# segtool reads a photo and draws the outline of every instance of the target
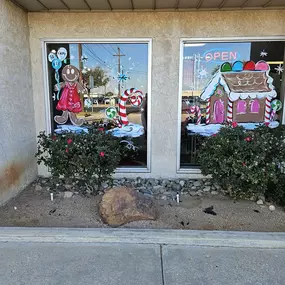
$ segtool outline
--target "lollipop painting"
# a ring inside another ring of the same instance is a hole
[[[107,119],[109,119],[109,120],[114,122],[117,127],[121,128],[122,126],[119,120],[119,118],[117,110],[115,107],[110,107],[106,109],[105,114]]]
[[[276,112],[280,111],[282,108],[282,102],[280,100],[276,99],[274,99],[271,103],[271,107],[272,111],[271,109],[270,121],[274,121],[276,114]]]

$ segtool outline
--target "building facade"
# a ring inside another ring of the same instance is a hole
[[[0,49],[1,67],[0,76],[1,88],[1,122],[4,133],[1,139],[0,168],[0,201],[6,201],[38,175],[48,175],[47,169],[37,166],[34,157],[36,149],[36,135],[41,131],[53,131],[53,114],[51,110],[53,92],[50,87],[58,83],[52,81],[57,70],[52,68],[48,57],[51,52],[57,52],[63,46],[69,53],[69,65],[75,57],[71,55],[72,46],[84,45],[90,66],[83,59],[82,68],[96,68],[96,64],[111,70],[112,65],[117,68],[116,61],[110,60],[119,50],[125,52],[127,58],[121,68],[129,68],[130,78],[138,79],[138,86],[125,85],[143,90],[143,94],[147,94],[147,137],[144,143],[146,148],[144,162],[139,165],[122,167],[115,173],[119,177],[129,176],[174,178],[185,177],[202,177],[194,160],[184,160],[183,155],[193,155],[193,145],[181,143],[186,139],[183,135],[183,99],[186,106],[197,105],[195,97],[199,96],[200,89],[205,86],[210,72],[207,65],[211,60],[232,61],[236,60],[234,52],[243,53],[246,48],[232,45],[242,43],[251,45],[243,59],[252,60],[253,43],[267,43],[276,42],[281,48],[285,38],[285,12],[279,1],[275,1],[280,7],[248,9],[240,8],[240,3],[236,11],[232,6],[225,9],[215,7],[211,9],[200,7],[200,11],[178,9],[169,11],[158,1],[162,8],[145,11],[120,11],[116,10],[99,12],[57,9],[39,7],[39,2],[33,0],[34,5],[26,5],[26,1],[12,1],[23,6],[22,8],[7,0],[0,0],[0,32],[1,38]],[[266,53],[272,46],[265,44],[255,48]],[[99,47],[105,50],[110,59],[105,60],[100,54]],[[137,56],[144,59],[139,68],[135,67],[138,60],[132,60]],[[273,64],[280,62],[283,67],[284,47],[281,59],[272,59]],[[278,95],[282,101],[284,92],[280,84]],[[80,68],[84,53],[78,55],[78,64]],[[209,46],[208,50],[196,50],[200,46]],[[140,5],[142,1],[134,1],[133,5]],[[269,1],[258,1],[264,6]],[[226,48],[218,43],[229,44]],[[207,107],[199,102],[201,109]],[[278,81],[282,81],[282,72]],[[132,73],[132,66],[137,71]],[[95,63],[91,65],[91,57]],[[180,1],[185,7],[184,1]],[[183,68],[184,59],[186,63]]]

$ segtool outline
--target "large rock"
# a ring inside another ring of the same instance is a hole
[[[142,194],[132,189],[124,187],[117,187],[109,190],[103,195],[102,200],[99,207],[100,214],[104,222],[112,226],[119,226],[133,221],[144,220],[155,220],[157,217],[157,212],[155,203],[153,199]]]

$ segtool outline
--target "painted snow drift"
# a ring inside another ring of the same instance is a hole
[[[271,119],[271,100],[277,96],[277,94],[273,85],[273,79],[269,74],[270,68],[267,62],[263,61],[260,61],[255,64],[253,61],[249,61],[244,64],[239,61],[232,64],[228,62],[223,63],[220,69],[213,77],[202,92],[201,97],[202,100],[207,102],[206,115],[206,124],[222,124],[226,122],[234,122],[232,121],[243,123],[247,122],[258,123],[269,123]]]

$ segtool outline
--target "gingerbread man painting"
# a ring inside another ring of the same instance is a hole
[[[59,84],[55,85],[55,91],[58,91],[59,89],[63,89],[60,99],[57,104],[56,108],[58,111],[62,111],[62,115],[58,115],[54,117],[55,122],[59,124],[65,124],[69,118],[73,125],[80,126],[84,123],[84,119],[79,119],[76,114],[80,113],[82,110],[82,106],[79,93],[83,91],[84,87],[78,82],[80,75],[79,71],[74,65],[68,65],[63,68],[62,73],[62,78],[64,82],[62,82]]]

